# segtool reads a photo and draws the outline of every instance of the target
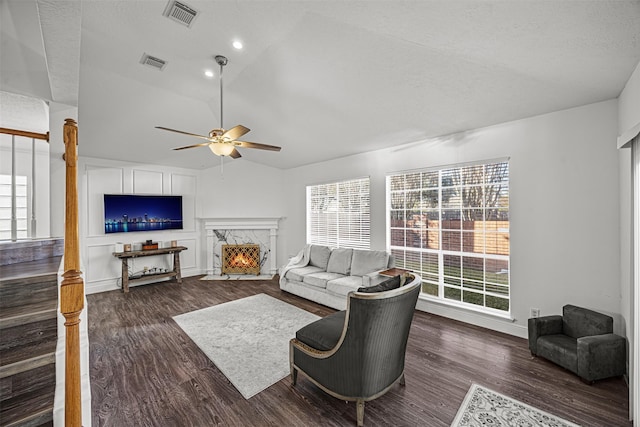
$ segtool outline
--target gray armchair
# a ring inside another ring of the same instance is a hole
[[[290,361],[292,382],[296,384],[298,371],[302,373],[325,392],[342,400],[355,401],[357,410],[357,425],[362,427],[364,418],[364,403],[382,396],[397,382],[404,386],[404,372],[405,354],[409,332],[421,284],[421,278],[417,275],[408,275],[407,284],[401,285],[400,275],[371,288],[362,288],[348,294],[347,309],[321,319],[299,330],[290,342]]]
[[[626,341],[623,337],[613,334],[613,318],[609,316],[587,309],[570,305],[564,305],[562,316],[556,315],[528,319],[528,327],[529,347],[532,355],[543,357],[578,375],[584,382],[591,383],[596,380],[623,375],[626,371]]]

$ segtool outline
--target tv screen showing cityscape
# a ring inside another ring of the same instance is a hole
[[[104,194],[104,222],[106,234],[113,233],[145,231],[153,231],[177,229],[183,229],[182,202],[182,196],[129,195],[113,194]]]

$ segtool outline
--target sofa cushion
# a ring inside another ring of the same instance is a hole
[[[303,283],[314,286],[322,288],[326,288],[328,281],[345,277],[346,276],[336,273],[332,273],[321,271],[319,272],[313,273],[305,275],[303,279]]]
[[[371,293],[382,292],[391,290],[399,288],[401,285],[401,276],[399,275],[387,279],[384,281],[376,285],[368,287],[362,287],[357,290],[358,292]]]
[[[383,270],[387,268],[389,256],[387,252],[383,251],[365,250],[353,250],[353,254],[351,266],[351,275],[356,276],[362,276],[368,273],[379,270]]]
[[[576,339],[585,336],[589,336],[613,333],[613,317],[587,309],[571,305],[565,305],[563,308],[563,333]]]
[[[331,250],[327,246],[315,245],[311,245],[310,250],[309,259],[309,265],[319,267],[323,270],[326,270]]]
[[[325,351],[330,350],[336,346],[341,336],[344,327],[346,312],[344,310],[332,314],[316,321],[302,328],[296,332],[296,338],[305,344],[315,349]]]
[[[306,275],[319,272],[324,271],[321,267],[311,266],[307,265],[309,266],[294,268],[289,270],[284,276],[289,280],[301,282],[303,281],[303,277]]]
[[[350,291],[356,291],[363,285],[361,276],[347,276],[341,278],[335,279],[328,282],[326,286],[327,291],[331,292],[337,295],[347,296]]]
[[[353,250],[344,248],[337,248],[332,250],[329,259],[327,267],[327,272],[337,273],[345,275],[349,275],[350,273],[352,257]]]
[[[566,369],[577,374],[577,341],[576,339],[563,334],[557,334],[555,335],[546,335],[538,338],[537,343],[537,355],[545,358],[556,363]]]

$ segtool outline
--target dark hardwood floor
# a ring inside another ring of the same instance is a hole
[[[331,314],[334,310],[281,291],[275,281],[201,281],[194,277],[184,279],[182,286],[170,282],[133,287],[128,295],[117,290],[88,296],[88,303],[93,426],[356,426],[355,404],[330,397],[301,376],[295,388],[288,377],[246,401],[213,364],[172,320],[173,316],[263,292],[321,316]],[[414,318],[406,356],[406,387],[396,386],[384,396],[365,405],[365,426],[449,426],[470,386],[474,382],[584,426],[628,426],[628,389],[622,377],[600,381],[590,386],[583,383],[573,374],[549,362],[530,356],[526,340],[417,311]]]

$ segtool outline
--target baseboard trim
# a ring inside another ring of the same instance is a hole
[[[114,278],[90,281],[85,283],[85,294],[91,294],[112,291],[121,289],[121,284],[119,276],[118,278]],[[202,270],[194,267],[192,268],[182,269],[182,276],[183,278],[201,275],[204,274]],[[152,283],[151,276],[149,282],[135,283],[130,283],[129,287],[131,288],[139,286],[143,286],[146,284]],[[165,281],[169,281],[170,278],[156,280],[158,282]]]
[[[496,317],[451,306],[447,306],[439,304],[423,299],[419,299],[416,306],[417,310],[433,314],[471,324],[526,339],[528,335],[527,327],[515,323],[508,319],[504,319]]]

